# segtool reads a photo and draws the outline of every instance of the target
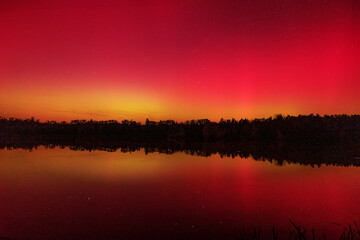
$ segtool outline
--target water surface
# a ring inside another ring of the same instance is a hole
[[[318,234],[326,233],[329,240],[338,237],[344,225],[360,219],[360,169],[356,167],[327,166],[315,167],[286,163],[281,166],[267,161],[256,161],[251,158],[221,158],[218,154],[207,157],[192,156],[179,152],[171,155],[155,153],[145,154],[144,150],[134,152],[78,151],[57,148],[51,149],[40,148],[32,151],[19,149],[15,150],[0,150],[0,237],[7,237],[17,239],[111,239],[162,238],[173,239],[226,238],[235,239],[243,227],[249,230],[261,229],[264,235],[274,225],[280,233],[285,232],[287,237],[291,226],[289,218],[308,229],[315,228]]]

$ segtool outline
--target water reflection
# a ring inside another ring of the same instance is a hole
[[[150,151],[142,148],[138,151],[73,151],[69,149],[39,147],[30,151],[22,149],[0,151],[0,236],[18,239],[137,239],[141,238],[190,239],[208,238],[213,239],[235,239],[243,225],[249,230],[260,229],[265,233],[274,224],[280,233],[287,233],[290,227],[289,218],[309,228],[314,227],[319,234],[326,232],[329,240],[338,236],[343,228],[336,224],[344,225],[360,218],[360,211],[360,178],[359,169],[352,167],[324,166],[320,168],[283,162],[281,167],[266,161],[256,161],[252,158],[242,158],[238,156],[230,158],[214,154],[206,158],[174,151],[171,155]]]
[[[0,145],[0,149],[24,149],[31,150],[36,149],[41,146],[52,149],[57,147],[62,149],[67,148],[77,151],[93,151],[98,150],[110,152],[119,151],[125,153],[138,151],[143,148],[146,154],[155,152],[167,154],[172,154],[182,152],[191,155],[207,157],[218,154],[222,157],[231,157],[252,158],[258,161],[268,161],[281,166],[286,162],[320,167],[322,165],[347,166],[360,166],[360,144],[329,145],[325,144],[313,144],[309,145],[299,144],[242,144],[216,143],[191,143],[183,142],[129,143],[113,142],[98,142],[86,143],[82,142],[74,143],[46,143],[6,144]]]

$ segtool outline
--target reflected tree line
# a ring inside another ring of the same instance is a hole
[[[350,166],[358,166],[360,161],[360,115],[338,115],[326,116],[312,115],[286,116],[279,115],[265,119],[256,119],[251,121],[246,119],[238,120],[221,120],[217,123],[206,119],[194,120],[179,123],[171,120],[157,122],[148,120],[143,124],[134,121],[124,120],[120,122],[113,120],[108,121],[76,120],[69,122],[57,122],[53,121],[41,122],[33,118],[24,120],[11,118],[0,118],[0,148],[19,148],[32,149],[41,145],[49,147],[69,147],[74,150],[100,150],[113,151],[120,150],[125,152],[134,151],[144,148],[146,153],[157,152],[170,154],[181,151],[192,155],[207,156],[218,153],[222,156],[235,157],[252,157],[256,160],[269,161],[281,165],[285,162],[290,162],[315,166],[320,164]]]

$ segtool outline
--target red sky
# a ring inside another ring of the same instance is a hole
[[[94,119],[133,119],[137,121],[167,119],[182,121],[195,118],[208,118],[216,121],[222,118],[267,117],[276,114],[360,114],[360,2],[356,0],[235,0],[222,1],[216,0],[190,1],[184,0],[120,1],[68,0],[56,1],[48,0],[20,1],[2,0],[0,6],[0,116],[25,118],[34,117],[44,121],[49,120]]]

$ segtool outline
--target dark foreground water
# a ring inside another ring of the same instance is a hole
[[[56,148],[52,149],[40,148],[32,151],[24,150],[0,150],[0,237],[14,239],[185,239],[236,239],[243,227],[248,231],[260,230],[264,237],[269,236],[273,225],[279,232],[280,236],[288,237],[291,226],[289,219],[306,227],[310,232],[313,227],[319,236],[326,233],[328,239],[335,239],[339,237],[344,225],[360,220],[360,169],[356,167],[327,166],[315,167],[286,163],[281,166],[267,161],[256,161],[251,158],[221,158],[218,154],[207,157],[190,156],[184,153],[167,154],[151,153],[146,156],[143,150],[131,153],[98,151],[90,152]]]

